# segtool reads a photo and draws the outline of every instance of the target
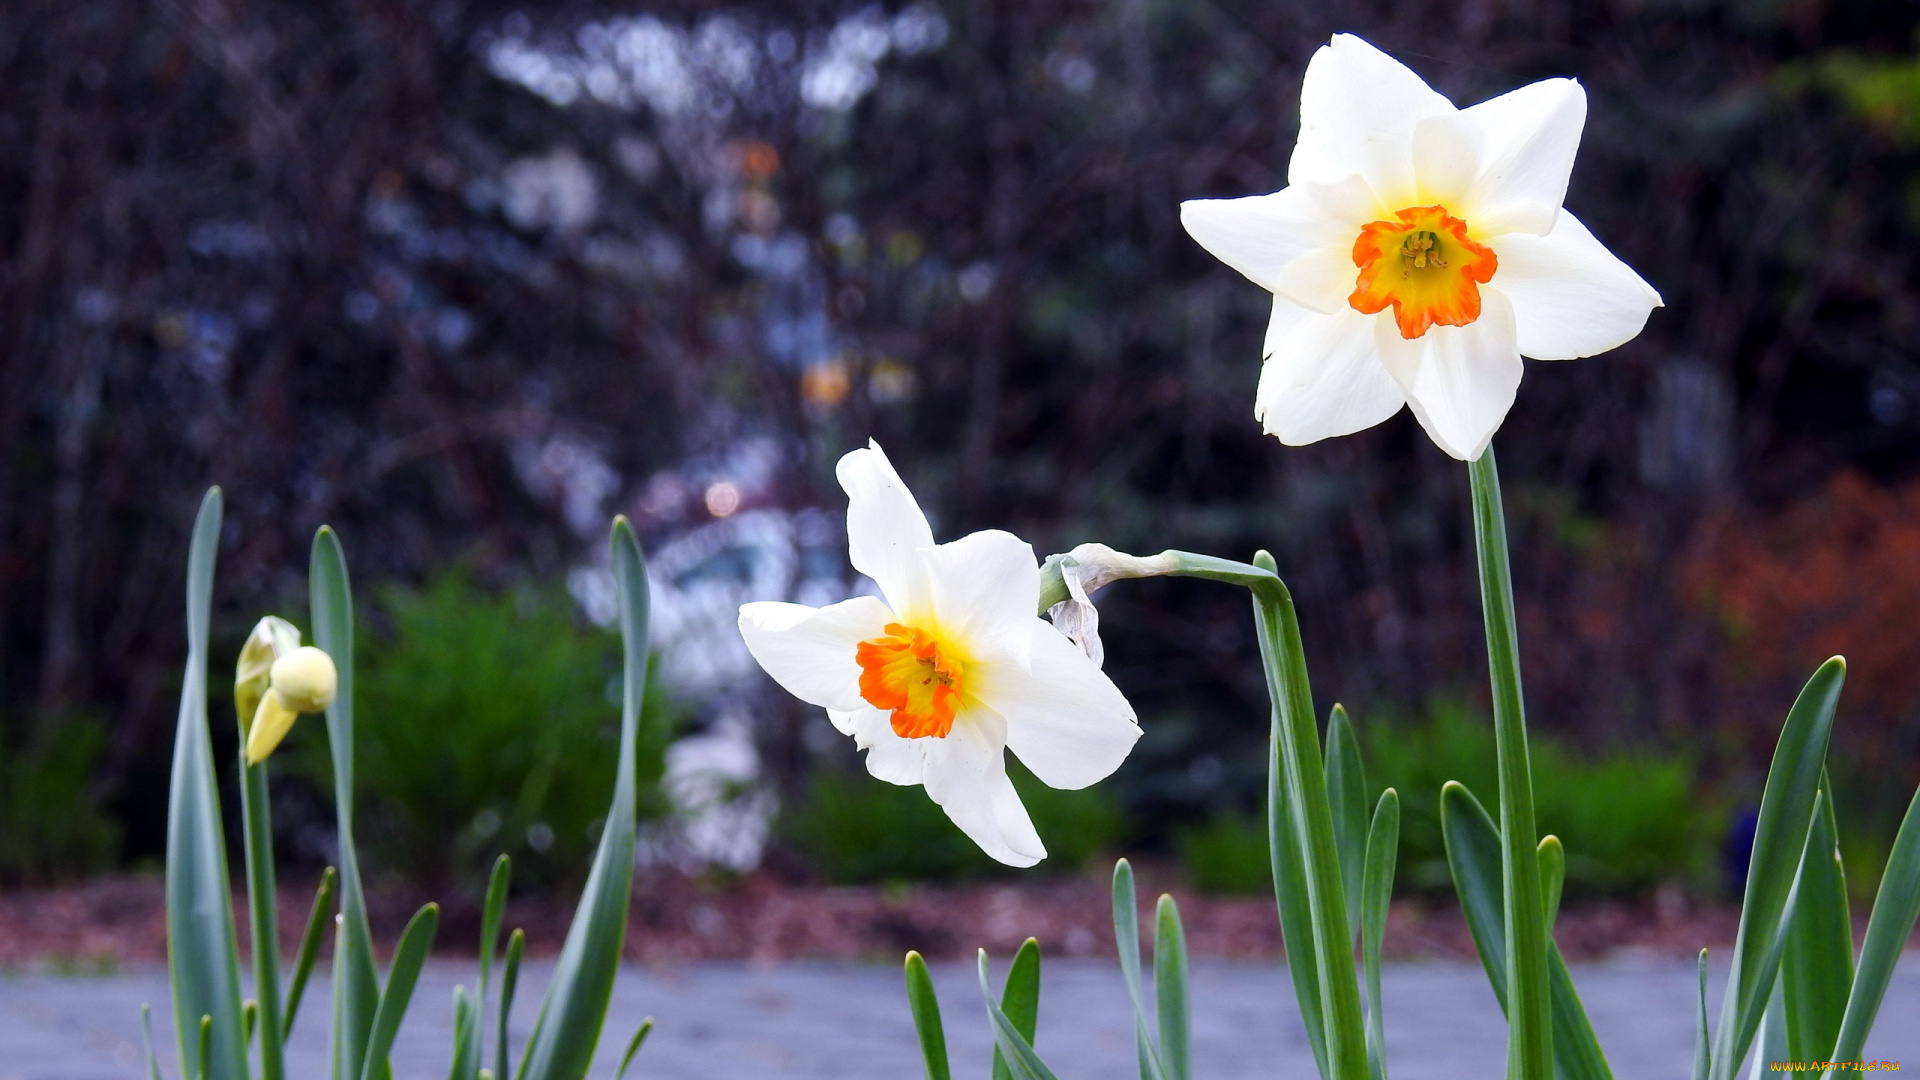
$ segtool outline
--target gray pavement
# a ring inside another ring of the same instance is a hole
[[[611,1078],[613,1060],[643,1015],[660,1021],[630,1075],[634,1078],[912,1080],[922,1075],[897,966],[794,964],[766,967],[714,963],[659,970],[629,968],[622,972],[593,1078]],[[138,1018],[141,1002],[152,1002],[163,1076],[177,1076],[164,968],[142,968],[101,976],[38,974],[0,976],[0,1080],[138,1080],[145,1075]],[[1502,1075],[1505,1026],[1477,964],[1420,961],[1389,966],[1384,981],[1390,1071],[1395,1080],[1474,1080]],[[1195,1076],[1211,1080],[1270,1077],[1306,1080],[1314,1071],[1282,965],[1207,961],[1193,966]],[[1617,1077],[1684,1079],[1691,1061],[1695,1000],[1692,964],[1666,959],[1624,957],[1575,969],[1575,977]],[[1045,963],[1038,1048],[1064,1080],[1129,1080],[1136,1074],[1125,987],[1113,962],[1061,960]],[[453,985],[473,980],[472,965],[435,961],[426,972],[394,1054],[396,1080],[435,1080],[446,1075]],[[934,968],[957,1077],[985,1077],[990,1045],[972,965],[950,964]],[[1920,1068],[1920,954],[1910,954],[1897,973],[1867,1055]],[[320,1080],[326,1071],[324,1025],[330,987],[316,977],[291,1047],[290,1074],[297,1080]],[[529,964],[514,1020],[516,1038],[524,1040],[550,966]]]

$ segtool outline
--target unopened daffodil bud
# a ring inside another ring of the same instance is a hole
[[[321,712],[331,704],[336,694],[338,677],[336,667],[328,654],[314,646],[302,646],[276,660],[271,667],[271,689],[289,707],[300,713]]]
[[[292,652],[300,646],[300,633],[290,622],[275,616],[268,616],[261,619],[248,636],[236,665],[234,702],[243,736],[247,734],[260,701],[271,683],[271,670],[276,659]]]
[[[333,660],[321,649],[299,645],[300,632],[282,618],[264,617],[249,636],[236,668],[235,705],[240,717],[248,766],[263,762],[281,742],[301,713],[323,711],[334,699],[339,678]]]
[[[1180,566],[1177,554],[1168,551],[1155,556],[1135,556],[1098,543],[1085,543],[1064,554],[1050,556],[1042,569],[1042,602],[1047,604],[1046,612],[1053,625],[1098,666],[1103,665],[1104,649],[1098,633],[1098,613],[1089,596],[1109,582],[1124,578],[1159,576],[1175,572]]]

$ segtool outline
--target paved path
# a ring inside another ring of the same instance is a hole
[[[734,964],[699,964],[668,971],[628,969],[621,976],[594,1079],[605,1080],[638,1019],[651,1013],[661,1020],[630,1076],[639,1079],[915,1080],[921,1073],[897,968],[843,964],[800,964],[763,968]],[[0,1080],[142,1080],[138,1006],[152,1001],[164,1076],[177,1075],[163,968],[99,976],[0,976]],[[1395,1080],[1481,1080],[1502,1074],[1505,1029],[1478,965],[1430,962],[1393,965],[1385,974],[1390,1070]],[[1309,1080],[1314,1072],[1282,966],[1202,961],[1193,970],[1195,1075],[1206,1080],[1260,1077]],[[1620,959],[1576,969],[1576,980],[1618,1077],[1683,1079],[1691,1061],[1695,996],[1692,965],[1663,959]],[[1039,1049],[1065,1080],[1130,1080],[1135,1076],[1130,1021],[1123,983],[1111,961],[1049,961],[1044,971]],[[397,1080],[438,1080],[445,1075],[453,984],[473,979],[471,965],[435,962],[427,971],[394,1055]],[[990,1044],[971,964],[935,968],[957,1077],[985,1077]],[[1867,1054],[1920,1069],[1920,953],[1899,969]],[[316,978],[289,1057],[295,1080],[318,1080],[325,1075],[324,1015],[330,988]],[[514,1025],[523,1039],[550,968],[529,964]]]

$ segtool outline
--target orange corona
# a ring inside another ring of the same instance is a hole
[[[1449,215],[1443,205],[1400,209],[1392,221],[1378,221],[1364,226],[1353,247],[1353,261],[1359,269],[1357,284],[1348,304],[1363,314],[1376,314],[1391,305],[1402,337],[1418,339],[1433,325],[1464,326],[1479,318],[1481,303],[1478,286],[1491,280],[1498,263],[1494,252],[1469,238],[1466,223]]]
[[[891,710],[891,727],[902,738],[943,737],[950,733],[963,691],[964,664],[949,651],[943,654],[939,640],[923,629],[892,622],[884,627],[886,636],[858,643],[855,657],[861,669],[859,688],[863,698],[877,708]]]

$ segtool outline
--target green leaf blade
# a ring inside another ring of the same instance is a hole
[[[1134,1011],[1136,1046],[1142,1080],[1166,1080],[1164,1068],[1152,1043],[1142,987],[1140,944],[1135,883],[1130,862],[1123,858],[1116,862],[1113,883],[1113,912],[1116,942],[1123,975]],[[986,962],[984,950],[981,955],[983,971]]]
[[[1746,1056],[1762,1020],[1779,967],[1790,894],[1800,866],[1815,813],[1833,719],[1845,673],[1845,661],[1834,656],[1816,671],[1793,705],[1783,728],[1764,789],[1733,958],[1712,1053],[1712,1080],[1731,1080]]]
[[[310,556],[309,597],[314,643],[334,660],[338,679],[335,699],[325,712],[335,784],[340,910],[336,926],[333,971],[335,1013],[331,1033],[331,1071],[336,1080],[352,1080],[365,1056],[379,997],[379,986],[353,828],[354,665],[352,592],[344,552],[336,532],[324,525],[315,535]]]
[[[1853,940],[1844,871],[1838,847],[1837,829],[1829,787],[1823,783],[1788,915],[1780,979],[1787,1060],[1832,1060],[1853,979]]]
[[[1506,947],[1501,881],[1502,847],[1497,827],[1478,800],[1461,784],[1449,781],[1442,789],[1441,821],[1448,862],[1468,925],[1495,995],[1504,1013],[1508,1009]],[[1548,939],[1548,967],[1551,1034],[1555,1076],[1561,1080],[1611,1080],[1611,1072],[1559,949]]]
[[[1358,934],[1368,823],[1368,789],[1360,749],[1349,715],[1343,706],[1336,704],[1331,710],[1326,731],[1326,788],[1332,815],[1334,837],[1347,904],[1350,940]]]
[[[1159,1055],[1168,1080],[1192,1080],[1189,969],[1183,926],[1172,896],[1162,895],[1157,904],[1154,960],[1155,972],[1156,1013],[1159,1027]]]
[[[1400,810],[1398,794],[1393,788],[1386,788],[1379,798],[1367,836],[1360,900],[1362,954],[1368,1006],[1367,1044],[1369,1073],[1372,1080],[1387,1080],[1382,989],[1382,956],[1385,926],[1389,910],[1398,852]]]
[[[1860,1060],[1895,968],[1920,915],[1920,792],[1916,792],[1897,834],[1877,895],[1832,1060]]]
[[[224,834],[211,747],[207,705],[210,605],[223,510],[221,489],[212,488],[203,499],[192,531],[186,592],[188,653],[177,724],[168,807],[166,891],[169,967],[182,1078],[204,1076],[211,1080],[247,1080],[247,1058],[242,1026],[239,964],[231,907]]]
[[[621,735],[615,789],[600,842],[576,914],[558,959],[520,1071],[521,1080],[584,1080],[604,1022],[624,941],[633,872],[637,824],[635,766],[642,700],[647,677],[649,604],[644,561],[630,524],[623,516],[615,520],[610,544],[624,659]]]
[[[978,957],[978,971],[981,988],[993,1030],[996,1047],[1004,1057],[1014,1080],[1058,1080],[1055,1075],[1038,1056],[1030,1043],[996,1002],[991,992],[988,958],[985,950],[980,950]]]
[[[916,950],[906,953],[904,968],[908,1003],[920,1048],[927,1080],[951,1080],[950,1062],[936,993],[924,959]],[[996,1049],[996,1071],[1005,1067]]]
[[[1001,1009],[1030,1045],[1036,1041],[1040,986],[1040,949],[1036,939],[1028,938],[1017,952],[1008,973],[1001,1000]],[[992,1080],[1012,1080],[1003,1053],[996,1047],[993,1062]]]
[[[386,985],[379,999],[359,1075],[360,1080],[380,1080],[390,1074],[387,1058],[409,1005],[421,971],[429,954],[437,928],[439,909],[437,904],[428,903],[415,914],[404,929],[395,950]]]

